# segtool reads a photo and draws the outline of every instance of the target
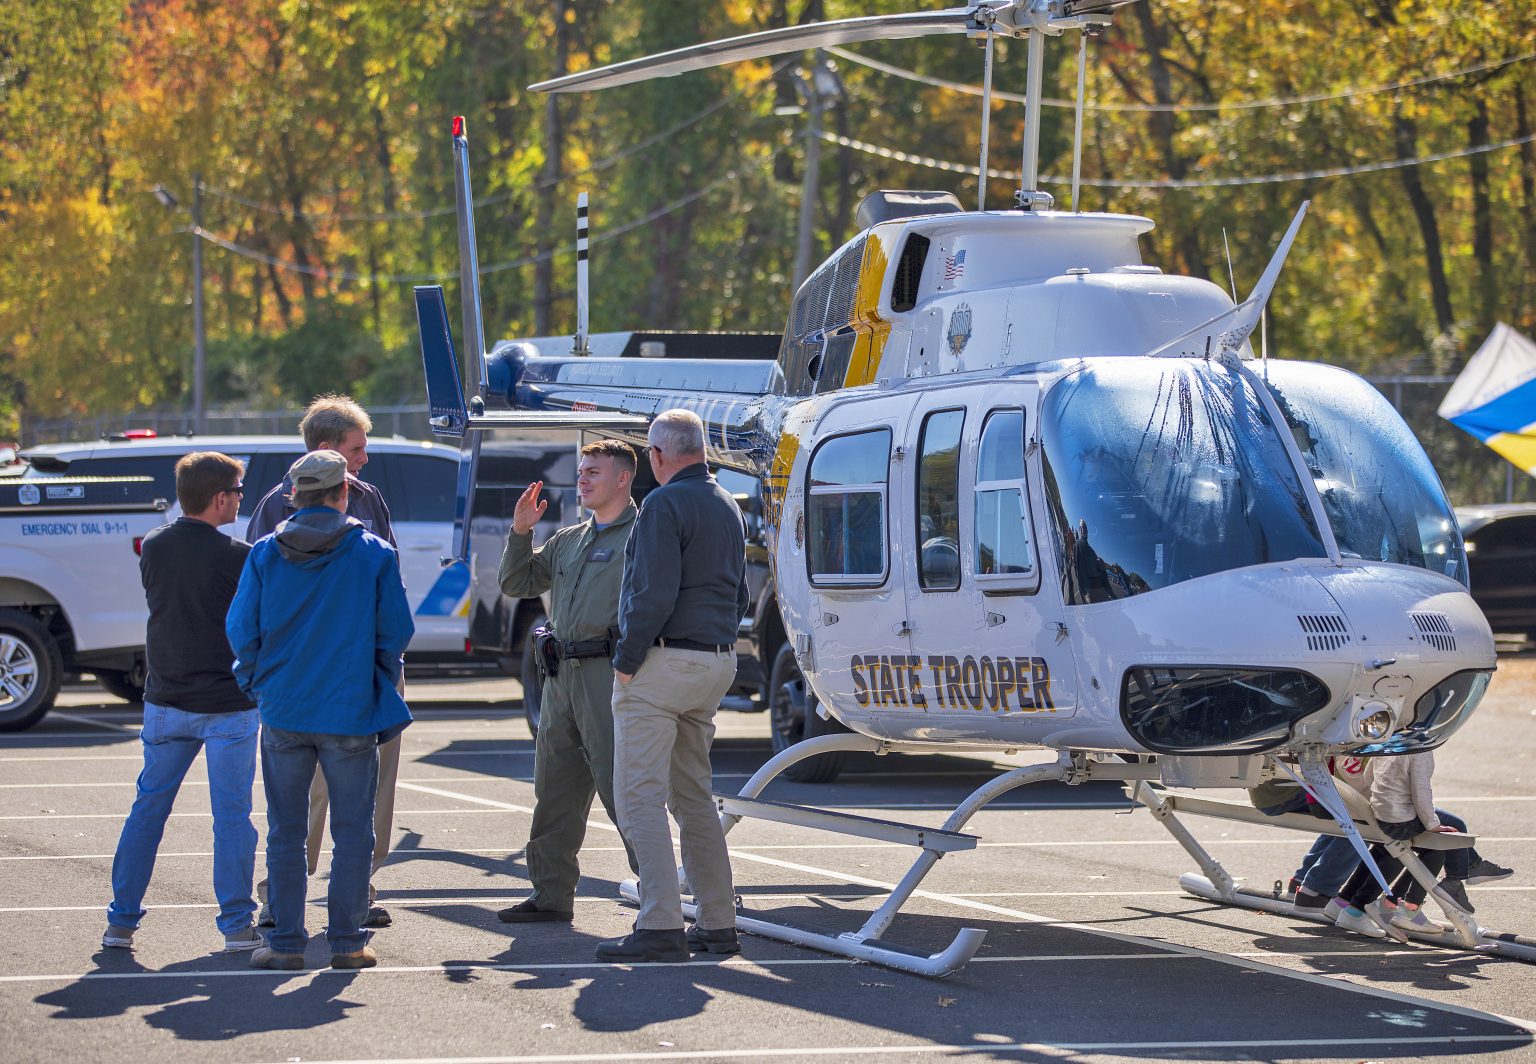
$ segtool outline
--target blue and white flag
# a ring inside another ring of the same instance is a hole
[[[1438,409],[1438,413],[1529,474],[1536,475],[1536,344],[1501,322],[1469,360]]]

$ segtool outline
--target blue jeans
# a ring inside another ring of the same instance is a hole
[[[1480,858],[1474,847],[1444,851],[1444,862],[1445,878],[1466,879],[1471,862]],[[1452,827],[1457,831],[1463,833],[1467,832],[1466,822],[1458,816],[1437,807],[1435,813],[1442,824]]]
[[[1323,896],[1331,897],[1336,895],[1359,863],[1359,857],[1349,839],[1328,835],[1320,835],[1305,856],[1295,875],[1307,889]]]
[[[268,808],[267,858],[269,903],[276,925],[267,943],[279,952],[303,953],[309,939],[304,920],[307,891],[307,841],[310,788],[318,764],[328,787],[333,848],[328,897],[327,937],[333,954],[355,952],[368,941],[361,924],[367,918],[374,837],[373,815],[378,772],[377,735],[356,736],[298,732],[264,726],[261,745],[263,776]]]
[[[115,926],[136,929],[144,916],[143,901],[168,817],[182,781],[199,751],[205,749],[213,819],[213,880],[220,911],[216,924],[226,936],[251,926],[256,904],[251,896],[257,835],[250,816],[259,718],[255,710],[215,714],[191,713],[146,701],[141,734],[144,758],[133,805],[122,830],[112,865],[113,900],[108,908],[108,921]]]

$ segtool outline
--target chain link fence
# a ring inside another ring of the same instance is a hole
[[[1427,450],[1455,505],[1505,501],[1536,502],[1536,481],[1438,415],[1436,411],[1455,377],[1405,375],[1369,378],[1402,415]],[[134,429],[152,429],[162,435],[191,433],[193,417],[184,411],[142,411],[92,418],[24,421],[21,445],[84,440]],[[208,412],[206,435],[296,435],[301,407],[262,411],[222,409]],[[369,407],[376,436],[398,436],[411,439],[431,439],[426,404]]]

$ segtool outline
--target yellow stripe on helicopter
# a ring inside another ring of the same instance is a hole
[[[844,387],[854,387],[872,383],[877,374],[891,325],[877,314],[877,308],[886,272],[894,257],[895,243],[902,227],[898,222],[873,226],[868,232],[850,324],[855,330],[858,337],[850,357]]]

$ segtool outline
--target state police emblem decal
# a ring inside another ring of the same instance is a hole
[[[946,337],[950,354],[958,359],[972,335],[972,311],[968,304],[962,303],[951,312]]]

